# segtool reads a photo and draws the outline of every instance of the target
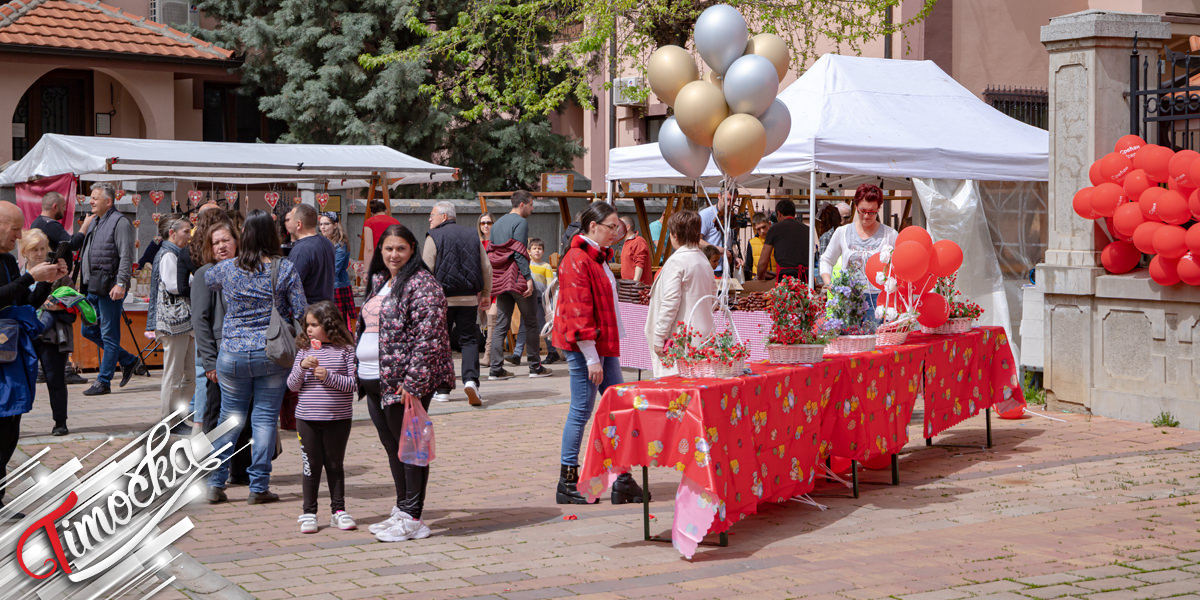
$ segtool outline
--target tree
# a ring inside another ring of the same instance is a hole
[[[585,107],[592,108],[592,82],[611,61],[644,74],[647,58],[656,47],[671,44],[687,47],[695,21],[703,10],[718,3],[712,0],[476,0],[448,26],[432,27],[411,17],[405,23],[411,32],[424,38],[426,43],[360,57],[360,63],[369,68],[385,68],[397,62],[438,58],[465,67],[424,87],[436,102],[447,101],[470,105],[467,113],[549,114],[570,99]],[[904,22],[891,22],[887,11],[901,0],[804,0],[797,2],[750,0],[725,0],[743,13],[753,33],[766,32],[777,33],[789,43],[794,68],[801,69],[815,57],[817,41],[823,38],[858,52],[864,42],[897,32],[925,18],[937,0],[923,0],[920,12]],[[523,53],[518,60],[495,64],[488,60],[498,33],[506,40],[541,41],[546,28],[557,32],[554,42],[540,53]]]
[[[413,53],[413,57],[391,61],[379,68],[363,69],[356,60],[361,53],[398,53],[426,43],[425,37],[408,26],[412,23],[446,24],[465,7],[460,0],[201,0],[198,8],[219,21],[216,30],[192,30],[196,35],[237,52],[244,59],[240,71],[244,92],[257,97],[260,111],[288,126],[280,141],[298,143],[351,144],[383,144],[415,156],[462,168],[466,187],[480,191],[534,186],[539,178],[529,170],[549,171],[567,167],[582,151],[577,142],[550,132],[543,113],[530,120],[526,114],[466,113],[453,101],[433,102],[429,90],[434,80],[457,77],[458,64],[428,53]],[[463,195],[462,184],[444,184],[435,195]],[[496,45],[495,60],[512,59],[499,54],[513,46]]]

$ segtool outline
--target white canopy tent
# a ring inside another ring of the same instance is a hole
[[[906,178],[968,179],[987,181],[1043,181],[1048,179],[1048,132],[1012,119],[983,102],[931,62],[853,57],[827,54],[777,96],[791,112],[792,128],[782,148],[762,160],[753,172],[736,180],[743,187],[756,187],[767,181],[783,181],[783,187],[808,188],[811,173],[834,175],[860,175],[902,181]],[[692,181],[668,165],[654,143],[611,150],[608,179],[691,185]],[[702,178],[709,184],[718,182],[722,175],[711,160]]]
[[[776,186],[809,190],[815,200],[816,188],[833,187],[827,182],[862,176],[878,179],[886,189],[914,189],[927,216],[927,227],[935,239],[952,239],[964,249],[965,256],[958,287],[987,310],[983,322],[1003,326],[1012,334],[1004,286],[974,181],[1044,181],[1048,179],[1049,132],[1014,120],[983,102],[931,62],[851,57],[827,53],[777,97],[789,107],[793,125],[782,148],[763,159],[752,172],[734,181],[742,187]],[[608,179],[685,185],[695,183],[665,163],[656,143],[610,151]],[[719,182],[722,176],[711,159],[701,181],[710,185]],[[815,225],[815,201],[810,202],[810,227]]]
[[[417,159],[382,145],[257,144],[74,136],[47,133],[26,156],[0,173],[0,186],[26,182],[42,177],[71,173],[87,181],[126,181],[146,179],[171,179],[248,185],[271,183],[321,183],[340,188],[351,182],[366,184],[368,178],[402,179],[406,183],[430,183],[455,179],[458,170]]]

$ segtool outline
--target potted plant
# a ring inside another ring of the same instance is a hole
[[[727,331],[702,339],[695,329],[687,326],[682,322],[678,322],[675,331],[665,344],[666,351],[661,358],[663,365],[669,367],[678,367],[679,374],[684,377],[729,377],[741,374],[749,354],[748,347],[745,343],[737,342],[732,332]]]
[[[829,342],[825,352],[836,354],[859,352],[873,350],[875,346],[875,324],[871,317],[872,308],[864,283],[855,281],[847,269],[843,269],[830,282],[826,304],[827,317],[822,327],[825,333],[837,336]]]
[[[944,297],[949,305],[949,320],[943,325],[933,329],[922,327],[926,333],[945,334],[953,334],[964,333],[972,328],[976,320],[985,312],[980,305],[966,298],[956,286],[957,274],[951,276],[939,278],[935,285],[934,292]]]
[[[831,336],[819,330],[818,326],[825,311],[824,303],[798,278],[784,278],[767,293],[767,311],[773,322],[766,345],[769,362],[788,364],[818,362],[822,360],[825,344]]]

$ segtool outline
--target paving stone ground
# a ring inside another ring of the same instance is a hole
[[[390,544],[376,542],[365,526],[385,517],[395,496],[383,452],[359,402],[346,460],[348,509],[360,522],[360,531],[345,532],[325,527],[312,536],[298,533],[300,482],[296,436],[285,434],[283,455],[275,462],[271,488],[283,497],[278,504],[247,506],[245,487],[229,487],[229,505],[194,504],[183,511],[197,526],[177,547],[258,598],[489,598],[510,600],[552,598],[799,598],[953,600],[961,598],[1131,600],[1146,598],[1200,598],[1200,433],[1082,415],[1054,414],[1063,420],[993,421],[995,447],[985,450],[983,417],[967,421],[934,440],[970,448],[926,448],[922,439],[911,441],[901,459],[901,486],[865,484],[860,499],[847,498],[845,488],[821,487],[823,510],[795,502],[767,506],[731,529],[728,547],[702,546],[692,560],[684,560],[669,544],[643,541],[640,505],[559,506],[553,502],[567,390],[564,366],[553,378],[484,383],[485,409],[470,409],[462,398],[433,406],[438,442],[424,518],[434,532],[428,539]],[[48,437],[51,423],[44,391],[24,421],[20,450],[30,454],[50,446],[45,463],[52,467],[93,450],[110,434],[117,436],[84,462],[93,465],[150,424],[159,412],[157,373],[107,397],[85,398],[80,385],[71,387],[70,437]],[[653,534],[669,532],[678,477],[670,470],[651,470]],[[888,472],[867,472],[863,481],[887,482]],[[158,595],[163,599],[196,594],[176,589]]]

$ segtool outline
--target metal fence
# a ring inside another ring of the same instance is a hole
[[[1048,94],[1046,89],[1007,87],[995,87],[989,86],[984,93],[984,99],[993,107],[1011,117],[1030,125],[1044,129],[1048,129]]]
[[[1166,146],[1174,150],[1200,148],[1200,62],[1200,54],[1187,54],[1165,50],[1161,57],[1154,54],[1140,55],[1135,38],[1130,58],[1130,89],[1129,93],[1130,133],[1140,136],[1148,142]]]

